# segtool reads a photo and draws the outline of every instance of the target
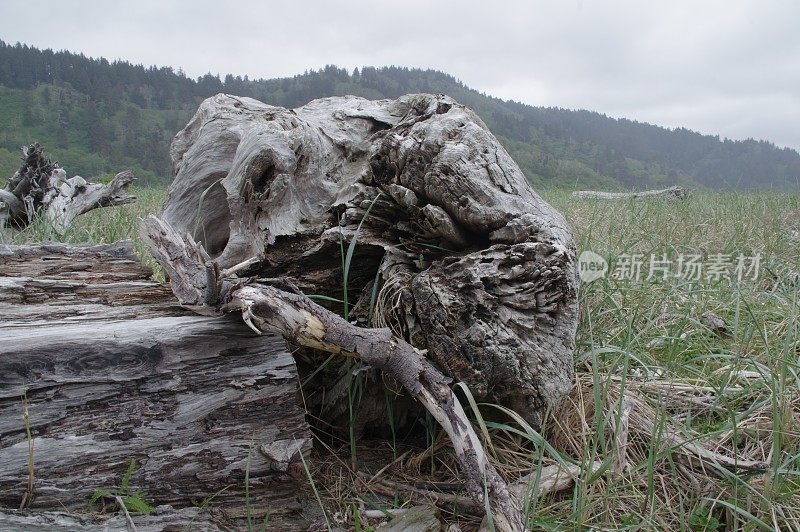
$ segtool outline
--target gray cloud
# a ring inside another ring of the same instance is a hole
[[[454,75],[468,85],[493,95],[532,104],[587,109],[672,127],[679,126],[737,139],[751,137],[768,139],[781,146],[800,147],[800,33],[795,29],[800,17],[800,3],[793,0],[681,1],[648,1],[553,0],[548,2],[382,1],[261,2],[244,0],[227,4],[218,0],[109,2],[27,0],[0,5],[0,38],[7,41],[83,52],[87,55],[126,59],[138,63],[180,67],[189,74],[230,73],[261,77],[288,76],[331,63],[350,68],[365,65],[398,65],[440,69]]]

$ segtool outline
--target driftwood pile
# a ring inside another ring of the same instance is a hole
[[[516,164],[474,113],[446,96],[411,95],[395,100],[370,101],[353,97],[325,98],[290,111],[248,99],[219,95],[205,101],[187,127],[177,135],[170,151],[177,171],[162,216],[146,221],[142,235],[168,274],[180,301],[202,313],[237,311],[254,330],[278,331],[296,345],[357,358],[390,376],[431,413],[451,438],[469,493],[480,503],[487,493],[496,526],[503,531],[523,529],[519,505],[488,460],[449,383],[452,378],[466,383],[475,397],[509,406],[534,424],[559,403],[571,387],[574,372],[572,355],[577,318],[577,285],[574,242],[563,217],[534,192]],[[344,301],[344,318],[308,299],[308,295]]]

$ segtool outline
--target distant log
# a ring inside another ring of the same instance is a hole
[[[284,530],[307,526],[299,514],[298,494],[304,479],[296,482],[301,453],[307,453],[311,445],[310,432],[297,402],[299,390],[294,362],[280,336],[257,336],[238,319],[200,316],[178,307],[169,288],[148,279],[153,272],[139,263],[129,242],[105,246],[0,246],[0,376],[0,506],[42,509],[81,509],[96,489],[116,487],[132,458],[139,463],[129,484],[146,492],[150,501],[179,508],[196,506],[213,495],[212,507],[231,519],[241,517],[245,503],[245,471],[249,469],[250,501],[256,515],[270,514],[270,523]],[[24,517],[20,514],[1,514],[0,530],[14,529]],[[29,428],[32,438],[32,469],[29,464]],[[46,516],[32,516],[33,522],[45,523]],[[133,515],[134,522],[153,523]],[[27,428],[22,413],[30,415]]]
[[[689,194],[688,189],[678,186],[674,186],[668,188],[656,190],[651,190],[636,192],[614,192],[592,191],[578,191],[572,192],[572,197],[588,199],[615,200],[638,199],[686,199]]]
[[[41,147],[37,143],[23,149],[25,160],[21,167],[11,178],[5,188],[0,190],[0,229],[7,224],[17,228],[27,227],[38,216],[42,216],[57,234],[63,235],[76,217],[93,209],[136,202],[136,198],[127,192],[128,187],[134,179],[133,173],[129,171],[120,172],[107,184],[88,183],[85,179],[79,176],[67,178],[64,169],[44,155]]]

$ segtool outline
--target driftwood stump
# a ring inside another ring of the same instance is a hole
[[[150,501],[179,508],[196,506],[216,493],[210,505],[222,519],[244,518],[246,469],[249,455],[250,501],[257,516],[270,511],[270,522],[281,530],[308,526],[301,517],[298,499],[305,481],[300,456],[311,448],[310,432],[297,401],[299,390],[294,362],[281,337],[256,335],[238,319],[202,317],[177,306],[170,288],[149,280],[152,271],[139,263],[129,242],[102,246],[39,245],[35,246],[0,246],[0,337],[0,506],[58,510],[84,508],[95,489],[116,487],[132,458],[139,462],[130,485],[146,492]],[[135,522],[162,526],[175,522],[204,524],[210,514],[164,511],[161,519],[132,516]],[[0,528],[60,522],[74,518],[33,514],[0,514]],[[96,521],[84,520],[90,529]],[[27,428],[22,413],[28,412]]]
[[[24,149],[24,161],[20,168],[11,178],[4,189],[0,189],[0,230],[7,224],[17,228],[22,228],[32,223],[36,217],[42,216],[57,234],[63,235],[76,217],[93,209],[136,202],[135,196],[129,195],[127,189],[135,177],[131,171],[120,172],[107,184],[88,183],[85,179],[79,176],[67,178],[64,169],[44,155],[41,147],[36,143]]]
[[[520,530],[525,527],[518,502],[489,461],[458,400],[449,387],[450,377],[467,383],[473,395],[509,406],[535,424],[564,397],[572,384],[577,291],[574,242],[564,219],[532,190],[517,166],[476,115],[446,96],[418,95],[374,102],[355,97],[323,98],[291,111],[248,99],[219,95],[205,101],[187,127],[176,136],[171,151],[177,174],[160,218],[151,218],[142,225],[142,236],[170,277],[172,288],[181,303],[203,314],[238,312],[253,330],[278,332],[296,345],[355,358],[385,373],[431,413],[451,439],[468,491],[479,504],[486,504],[498,530]],[[328,302],[325,309],[308,297]]]
[[[449,377],[467,383],[475,397],[508,405],[534,424],[559,403],[571,387],[577,308],[574,240],[562,216],[533,191],[517,165],[473,111],[444,96],[420,94],[376,102],[349,96],[316,100],[292,111],[251,100],[222,94],[205,100],[188,126],[177,135],[170,149],[176,172],[161,219],[179,234],[191,234],[222,269],[256,258],[243,273],[288,280],[305,294],[347,300],[345,311],[340,304],[322,303],[358,325],[388,327],[394,335],[426,353]],[[349,264],[346,259],[351,241],[356,241]]]

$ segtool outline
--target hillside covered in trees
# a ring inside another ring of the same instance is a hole
[[[534,185],[607,188],[644,188],[675,184],[721,188],[795,188],[800,180],[800,156],[796,151],[757,140],[733,141],[681,129],[673,130],[628,120],[611,118],[596,112],[537,107],[490,97],[467,87],[453,77],[438,71],[390,67],[365,67],[351,72],[332,66],[284,79],[254,80],[229,74],[222,78],[209,74],[194,80],[171,68],[145,67],[122,61],[111,62],[65,51],[40,50],[20,44],[12,45],[0,41],[0,176],[10,176],[19,164],[20,147],[33,141],[40,141],[70,173],[92,178],[131,167],[142,182],[164,182],[172,178],[168,150],[172,136],[185,125],[203,99],[220,92],[252,97],[275,106],[296,107],[318,97],[352,94],[374,99],[416,92],[446,93],[475,110],[510,152]]]

